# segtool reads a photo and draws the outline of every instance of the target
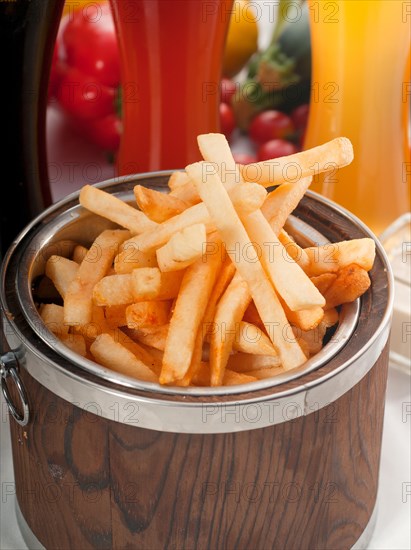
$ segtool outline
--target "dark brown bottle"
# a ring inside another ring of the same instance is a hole
[[[48,82],[54,44],[65,0],[0,0],[0,54],[2,75],[0,89],[0,102],[3,138],[0,150],[1,189],[0,212],[0,244],[2,256],[22,228],[36,215],[52,202],[47,169],[45,130]]]

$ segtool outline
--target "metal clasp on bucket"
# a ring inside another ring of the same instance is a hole
[[[19,366],[15,354],[12,352],[8,352],[0,357],[0,380],[2,392],[3,394],[9,410],[16,422],[22,426],[28,425],[29,420],[29,407],[26,393],[18,373]],[[12,379],[17,389],[21,404],[22,410],[21,414],[12,401],[7,383],[8,378]]]

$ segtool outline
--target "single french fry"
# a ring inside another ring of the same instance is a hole
[[[233,349],[239,352],[265,356],[270,355],[277,356],[277,353],[273,345],[265,333],[255,325],[242,321],[238,323],[233,345]]]
[[[71,283],[76,277],[79,267],[77,263],[64,257],[53,255],[46,261],[45,272],[46,275],[53,283],[60,295],[64,298]]]
[[[174,171],[170,176],[168,182],[168,186],[171,191],[188,183],[190,183],[188,176],[185,171]]]
[[[91,344],[99,335],[105,332],[110,333],[110,329],[111,330],[106,322],[104,308],[97,306],[93,304],[92,309],[91,321],[83,324],[77,324],[72,326],[72,330],[75,334],[79,334],[83,336],[87,344]]]
[[[169,328],[169,324],[157,327],[146,327],[142,328],[134,329],[132,331],[133,338],[139,341],[140,343],[153,348],[157,350],[164,351]]]
[[[44,323],[48,329],[53,333],[61,337],[69,332],[69,326],[64,323],[64,309],[62,306],[54,304],[42,304],[40,308],[40,315]]]
[[[129,235],[129,231],[119,230],[106,230],[99,235],[94,242],[83,261],[78,268],[76,276],[70,284],[65,296],[64,305],[64,322],[70,325],[82,325],[91,322],[93,300],[92,302],[93,289],[97,282],[103,278],[113,261],[116,249]]]
[[[242,183],[230,189],[229,195],[233,203],[237,205],[236,209],[240,216],[246,216],[260,209],[266,198],[267,194],[265,189],[257,184],[253,183]]]
[[[317,276],[311,277],[311,280],[316,287],[323,296],[335,280],[337,278],[337,274],[335,273],[324,273],[322,274]]]
[[[73,252],[72,260],[78,264],[82,264],[81,263],[85,257],[88,251],[89,250],[85,247],[81,245],[76,245]]]
[[[139,251],[132,243],[125,243],[121,250],[120,254],[117,255],[114,262],[114,268],[116,273],[121,274],[131,273],[135,269],[149,267],[157,267],[157,259],[155,250],[151,250],[146,252]]]
[[[163,366],[160,377],[160,383],[169,384],[183,379],[190,366],[197,334],[199,328],[218,273],[222,263],[222,253],[219,245],[213,254],[209,254],[204,262],[201,258],[186,269],[171,319],[164,353]]]
[[[107,275],[97,282],[93,289],[93,301],[96,305],[103,306],[115,306],[133,303],[134,299],[131,283],[131,274],[117,274],[113,275]]]
[[[182,200],[165,193],[139,185],[134,186],[134,192],[137,204],[142,212],[144,212],[149,218],[155,222],[160,223],[184,211],[189,205]]]
[[[125,327],[121,329],[119,328],[106,332],[108,334],[117,342],[130,351],[136,357],[146,365],[152,368],[155,363],[154,356],[150,353],[139,343],[135,341],[126,333],[129,329]]]
[[[120,343],[115,341],[113,337],[108,334],[102,334],[96,338],[91,346],[90,350],[94,358],[102,365],[110,369],[125,375],[137,378],[144,381],[153,382],[157,382],[158,378],[150,368],[141,361],[130,351]]]
[[[243,373],[239,373],[225,369],[224,376],[222,382],[222,386],[228,386],[245,384],[247,383],[254,382],[258,379],[256,377]]]
[[[244,373],[246,375],[255,377],[257,380],[261,380],[274,377],[284,373],[284,369],[280,368],[273,367],[271,368],[265,368],[254,370],[248,371]]]
[[[289,256],[265,217],[260,210],[258,210],[244,217],[239,215],[250,238],[258,250],[262,265],[269,276],[277,292],[283,299],[289,308],[294,311],[325,305],[325,299],[298,264]]]
[[[220,273],[212,291],[206,310],[202,324],[202,331],[204,336],[204,340],[208,340],[208,337],[213,330],[213,325],[216,307],[218,302],[233,278],[237,269],[228,256],[224,261]]]
[[[161,272],[159,268],[141,268],[133,270],[131,277],[131,283],[134,301],[159,300],[169,300],[177,297],[181,284],[184,272],[180,271],[165,273]]]
[[[267,368],[277,368],[281,366],[281,362],[278,355],[269,355],[269,356],[249,354],[238,352],[229,356],[227,366],[230,370],[238,372],[245,372]]]
[[[286,317],[291,324],[298,327],[302,330],[308,331],[314,329],[322,320],[324,316],[324,310],[321,306],[317,306],[310,308],[297,311],[292,311],[282,299],[280,296],[280,301],[285,313]]]
[[[275,234],[278,236],[288,217],[297,206],[300,201],[311,184],[313,178],[309,177],[306,177],[294,183],[286,184],[280,186],[270,193],[268,195],[264,203],[261,208],[262,212],[269,222]]]
[[[219,176],[226,190],[230,190],[243,182],[240,171],[239,165],[236,164],[227,140],[224,134],[212,133],[198,135],[197,140],[200,151],[204,160],[209,162],[206,169],[210,170],[210,163]]]
[[[113,195],[90,185],[86,185],[81,188],[79,199],[81,205],[87,209],[127,229],[133,234],[138,234],[147,230],[151,229],[157,225],[142,212],[124,202]]]
[[[195,184],[202,199],[206,205],[211,217],[225,244],[227,251],[241,276],[248,285],[252,297],[271,340],[279,354],[285,369],[291,369],[303,363],[306,359],[297,341],[293,338],[291,328],[272,285],[269,281],[257,256],[257,261],[249,262],[244,255],[244,250],[253,246],[219,177],[215,174],[206,175],[207,171],[207,162],[191,164],[186,167],[186,171]]]
[[[71,349],[74,352],[81,356],[86,357],[87,355],[87,351],[86,342],[83,336],[79,334],[61,334],[59,337],[64,345]]]
[[[171,191],[170,195],[179,199],[192,206],[201,202],[201,200],[196,189],[194,185],[187,176],[187,182],[180,186],[176,187]]]
[[[303,269],[309,265],[309,260],[307,255],[303,248],[302,249],[283,228],[277,236],[284,247],[287,253],[293,260],[297,262],[299,266]]]
[[[326,329],[332,327],[338,323],[339,321],[339,315],[338,311],[334,308],[330,308],[324,312],[324,316],[321,322],[326,328]]]
[[[171,305],[169,301],[147,301],[145,302],[141,302],[129,305],[126,309],[126,314],[127,326],[130,328],[161,326],[167,324],[169,320],[170,310]]]
[[[369,238],[362,238],[348,241],[343,241],[335,243],[330,243],[322,246],[305,248],[305,251],[309,259],[310,263],[305,269],[309,276],[313,276],[320,275],[327,272],[336,272],[345,267],[355,264],[368,271],[372,268],[375,257],[375,243],[373,239]]]
[[[240,275],[236,273],[220,300],[217,306],[214,321],[214,328],[210,340],[210,360],[211,382],[211,386],[220,386],[222,383],[227,362],[232,349],[238,327],[246,309],[251,301],[251,297],[247,282],[242,279]]]
[[[342,268],[338,273],[335,280],[325,293],[326,304],[325,309],[328,310],[344,303],[354,301],[367,291],[371,283],[369,276],[366,270],[356,264],[352,264]]]
[[[326,326],[321,321],[313,330],[303,331],[298,328],[295,329],[295,333],[299,341],[303,341],[305,345],[304,348],[310,357],[316,354],[322,349],[323,345],[323,340],[326,330]]]
[[[205,224],[195,224],[184,229],[174,234],[167,243],[158,249],[156,253],[158,265],[162,272],[176,271],[184,269],[193,263],[202,256],[207,235]]]
[[[108,306],[104,308],[105,321],[110,329],[115,329],[119,327],[125,326],[127,325],[126,316],[126,312],[127,304],[118,305]]]
[[[354,157],[353,152],[353,148],[350,140],[344,137],[339,137],[316,147],[291,155],[257,163],[252,163],[248,165],[240,166],[242,176],[245,181],[251,181],[256,182],[266,187],[282,184],[292,183],[306,177],[311,177],[324,172],[334,171],[351,163]]]
[[[205,387],[210,385],[210,367],[208,362],[201,361],[200,365],[193,376],[192,380],[190,381],[190,385]]]

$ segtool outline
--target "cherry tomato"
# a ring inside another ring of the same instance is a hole
[[[297,152],[298,150],[296,146],[292,143],[281,139],[275,139],[266,142],[259,148],[257,156],[259,161],[263,161],[273,159],[280,157],[289,155]]]
[[[281,139],[293,134],[294,130],[293,124],[291,118],[282,112],[274,110],[268,110],[260,113],[254,117],[250,125],[249,130],[250,138],[258,144],[262,144],[270,140],[277,139]]]
[[[304,130],[307,124],[309,112],[309,104],[304,104],[297,107],[293,110],[291,114],[291,118],[295,128],[298,130]]]
[[[252,154],[246,153],[235,153],[237,154],[233,154],[234,159],[236,163],[244,165],[257,162],[257,156]]]
[[[98,146],[107,151],[117,151],[120,144],[120,140],[122,129],[122,123],[116,114],[109,114],[108,116],[94,120],[90,123],[82,124],[82,132],[94,143]]]
[[[235,94],[237,90],[237,84],[233,81],[229,79],[225,78],[224,77],[221,81],[221,102],[226,104],[231,105],[232,98]]]
[[[93,78],[85,75],[75,68],[69,67],[61,80],[57,95],[58,100],[64,109],[75,118],[83,120],[91,120],[104,117],[114,113],[114,109],[115,89],[104,85],[100,83]]]
[[[120,81],[120,68],[118,44],[113,20],[108,2],[91,2],[67,16],[68,20],[62,34],[62,40],[65,51],[65,60],[68,65],[75,67],[99,82],[108,86],[118,86]]]
[[[234,114],[232,108],[228,104],[224,103],[220,103],[220,123],[222,132],[228,140],[231,136],[231,135],[235,128],[235,121]]]

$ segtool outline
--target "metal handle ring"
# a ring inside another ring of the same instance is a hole
[[[29,407],[26,393],[18,373],[18,363],[13,352],[8,352],[0,357],[0,380],[2,392],[3,394],[9,410],[12,416],[19,425],[26,426],[29,421]],[[21,414],[12,401],[6,381],[8,377],[11,377],[17,389],[21,404],[22,412]]]

